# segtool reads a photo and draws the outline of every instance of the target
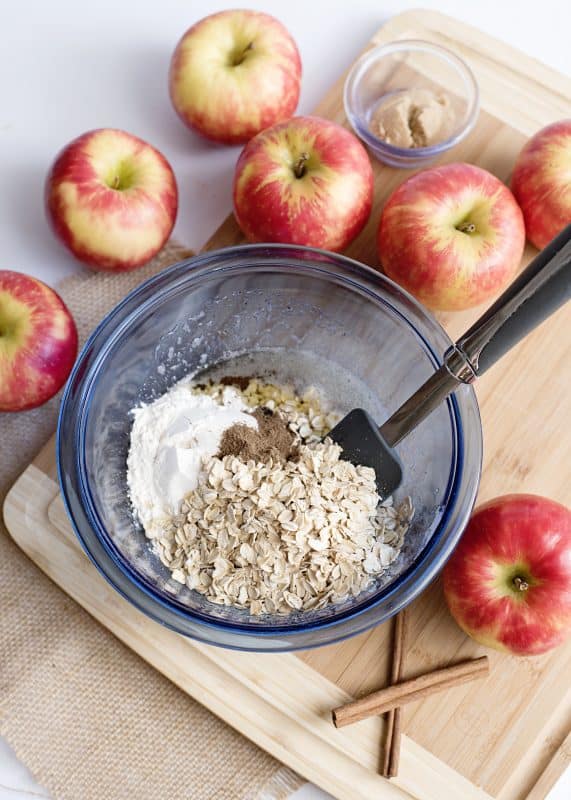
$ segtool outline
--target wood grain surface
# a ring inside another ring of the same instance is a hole
[[[54,447],[51,441],[15,485],[5,504],[6,522],[15,540],[47,574],[120,638],[182,688],[277,757],[339,798],[421,798],[428,800],[468,800],[493,796],[502,800],[541,800],[570,761],[569,732],[571,725],[571,642],[550,654],[530,659],[512,657],[490,651],[490,677],[403,708],[403,748],[398,779],[389,782],[378,775],[382,720],[372,718],[340,731],[334,729],[329,716],[333,707],[382,686],[389,669],[390,624],[337,645],[296,655],[257,655],[229,652],[191,642],[158,626],[129,606],[104,582],[81,551],[71,531],[55,482]],[[510,492],[535,492],[571,504],[571,466],[566,422],[571,419],[571,306],[559,311],[477,382],[484,434],[484,468],[479,500]],[[369,45],[405,38],[426,39],[449,47],[468,61],[480,84],[482,111],[473,134],[441,160],[474,162],[508,181],[517,153],[528,136],[548,123],[571,114],[571,82],[563,76],[470,27],[435,12],[418,11],[401,14],[382,27]],[[484,654],[484,650],[461,633],[445,609],[438,582],[409,607],[405,679],[434,667]],[[374,267],[378,265],[375,240],[380,211],[388,195],[409,173],[375,164],[375,205],[369,223],[346,254]],[[342,102],[343,75],[314,112],[346,125]],[[438,316],[453,339],[463,332],[483,309]],[[210,250],[243,241],[233,217],[228,219],[205,246]]]

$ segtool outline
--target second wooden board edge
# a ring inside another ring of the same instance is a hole
[[[52,580],[122,641],[183,690],[272,755],[341,800],[369,800],[373,798],[435,800],[459,796],[466,800],[490,800],[490,796],[407,737],[403,738],[401,773],[399,778],[389,782],[377,774],[382,725],[379,719],[367,720],[343,731],[336,730],[330,721],[329,710],[348,699],[348,695],[292,654],[264,655],[226,651],[187,639],[150,620],[124,600],[106,583],[84,553],[71,529],[56,483],[43,471],[32,464],[18,480],[6,498],[4,512],[6,524],[15,542]],[[45,464],[46,448],[40,457]]]
[[[571,81],[568,76],[552,68],[499,39],[469,24],[437,11],[419,8],[405,11],[394,16],[385,22],[372,38],[373,44],[386,43],[394,39],[419,38],[419,29],[427,34],[427,38],[456,51],[479,73],[477,77],[485,102],[483,107],[514,127],[529,135],[535,132],[534,124],[526,114],[526,108],[529,103],[529,84],[530,80],[549,95],[549,107],[558,109],[559,117],[568,117],[571,94]],[[502,82],[510,85],[511,92],[500,91]]]
[[[420,25],[454,42],[472,42],[475,50],[494,61],[498,59],[498,51],[500,51],[500,59],[503,64],[510,67],[516,72],[520,72],[522,66],[530,69],[536,77],[538,83],[548,86],[555,92],[560,93],[567,104],[569,103],[569,89],[570,79],[563,73],[530,56],[517,48],[475,26],[439,11],[419,7],[401,12],[387,19],[372,38],[375,42],[377,37],[390,38],[399,38],[408,28],[417,30]]]
[[[568,769],[571,762],[571,731],[553,755],[547,766],[540,776],[525,800],[544,800],[547,796],[565,770]]]

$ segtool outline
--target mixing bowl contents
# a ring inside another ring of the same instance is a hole
[[[128,462],[128,482],[132,506],[155,550],[176,581],[201,594],[215,604],[235,606],[256,615],[319,609],[360,593],[398,557],[414,510],[408,497],[395,509],[391,498],[381,504],[377,493],[374,470],[343,460],[341,447],[324,437],[340,417],[314,386],[299,394],[293,388],[249,377],[228,377],[205,383],[184,379],[152,403],[135,408]]]

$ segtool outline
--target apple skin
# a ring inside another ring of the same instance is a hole
[[[353,134],[335,123],[316,117],[296,117],[260,133],[246,145],[239,158],[235,171],[233,192],[235,216],[242,230],[250,241],[292,243],[340,252],[361,232],[370,214],[373,196],[373,171],[365,149]],[[296,169],[303,172],[301,177],[296,177]]]
[[[277,20],[268,14],[246,10],[229,10],[210,15],[192,26],[181,38],[172,57],[169,75],[169,91],[173,106],[184,123],[207,138],[225,144],[242,144],[264,129],[291,117],[298,105],[301,77],[301,60],[296,44],[284,26]]]
[[[533,655],[543,653],[560,644],[571,632],[571,510],[551,500],[530,494],[514,494],[497,498],[484,504],[475,512],[445,568],[443,575],[444,592],[450,611],[462,629],[475,640],[487,646],[519,655]],[[528,583],[527,591],[519,589],[513,581],[517,575]]]
[[[66,146],[58,155],[47,177],[45,189],[45,200],[47,217],[56,235],[77,259],[96,270],[127,271],[142,266],[157,254],[169,237],[176,219],[178,203],[177,185],[172,169],[162,154],[149,144],[126,132],[115,129],[97,129],[81,135]]]
[[[44,403],[60,390],[67,379],[76,358],[78,342],[77,330],[71,314],[57,293],[40,281],[21,273],[0,269],[0,412],[17,411],[34,408]]]
[[[571,118],[551,124],[534,135],[526,144],[519,155],[512,174],[511,187],[515,197],[521,208],[524,216],[527,237],[536,248],[543,249],[571,220]]]
[[[389,198],[381,215],[377,240],[380,262],[385,273],[430,308],[436,310],[463,310],[482,303],[497,294],[511,279],[520,264],[525,244],[525,233],[522,213],[509,189],[489,172],[470,164],[454,163],[428,169],[414,175],[398,187]]]

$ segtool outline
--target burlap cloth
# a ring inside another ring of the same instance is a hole
[[[57,798],[63,800],[195,800],[244,800],[284,798],[302,783],[300,779],[177,688],[111,635],[49,580],[12,542],[2,522],[0,526],[0,731],[34,775]],[[58,289],[76,318],[82,341],[107,311],[141,281],[190,253],[179,246],[171,243],[144,269],[121,275],[83,273],[64,282]],[[0,503],[14,481],[55,429],[59,395],[42,408],[19,414],[0,414]]]

